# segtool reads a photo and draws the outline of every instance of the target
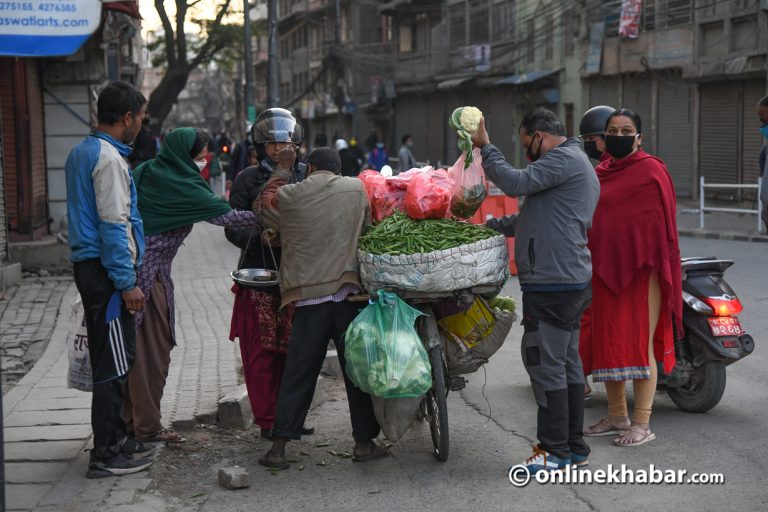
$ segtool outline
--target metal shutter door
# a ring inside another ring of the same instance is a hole
[[[620,109],[619,100],[620,87],[618,78],[600,78],[589,81],[589,104],[587,108],[600,105],[605,105]],[[579,121],[584,112],[580,112],[575,114]]]
[[[692,87],[686,83],[676,82],[660,81],[658,92],[658,119],[657,126],[658,136],[656,153],[665,163],[673,179],[678,197],[692,197],[693,161],[692,93]]]
[[[750,184],[757,183],[759,172],[759,154],[763,143],[763,139],[759,131],[760,124],[757,115],[757,103],[765,94],[765,81],[761,80],[744,81],[742,128],[743,139],[742,182]],[[755,191],[749,190],[745,192],[745,196],[754,199]]]
[[[738,84],[734,83],[719,82],[700,85],[699,158],[699,175],[705,177],[707,181],[714,183],[736,183],[738,175]]]
[[[653,89],[651,81],[648,77],[644,77],[637,75],[625,75],[623,83],[623,103],[618,107],[632,109],[640,116],[642,124],[643,139],[642,146],[648,152],[654,154],[655,150],[653,142],[654,136],[652,132],[652,93]]]

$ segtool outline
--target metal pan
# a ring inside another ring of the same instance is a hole
[[[230,276],[237,285],[249,288],[270,288],[278,285],[277,272],[269,269],[251,268],[246,268],[231,272]]]

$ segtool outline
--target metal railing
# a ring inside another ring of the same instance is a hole
[[[705,183],[705,177],[701,176],[700,181],[699,197],[700,199],[699,209],[700,221],[700,229],[704,229],[704,215],[706,211],[713,212],[755,214],[757,217],[757,232],[763,232],[763,224],[761,218],[761,213],[763,205],[760,195],[760,190],[762,183],[762,178],[758,178],[758,184],[735,184]],[[757,210],[739,208],[709,207],[705,207],[705,189],[757,189]]]

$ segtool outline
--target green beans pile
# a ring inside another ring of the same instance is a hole
[[[415,220],[400,211],[396,211],[393,215],[382,220],[375,227],[360,238],[359,243],[359,248],[366,252],[377,255],[403,255],[425,253],[452,248],[490,238],[500,234],[486,227],[448,219],[435,219]]]

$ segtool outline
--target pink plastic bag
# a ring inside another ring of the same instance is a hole
[[[400,189],[389,184],[387,178],[376,171],[370,170],[365,170],[358,177],[364,183],[371,207],[372,218],[373,222],[378,222],[392,214],[395,209],[404,210],[404,203],[406,192],[405,188]]]
[[[447,171],[452,184],[450,211],[453,216],[462,219],[468,219],[479,209],[488,192],[488,184],[482,166],[482,160],[479,148],[473,148],[473,160],[465,170],[465,156],[463,152],[454,165]]]
[[[441,218],[445,218],[451,203],[451,193],[449,188],[441,186],[432,178],[428,172],[421,172],[410,179],[407,189],[404,206],[406,214],[414,219]]]

